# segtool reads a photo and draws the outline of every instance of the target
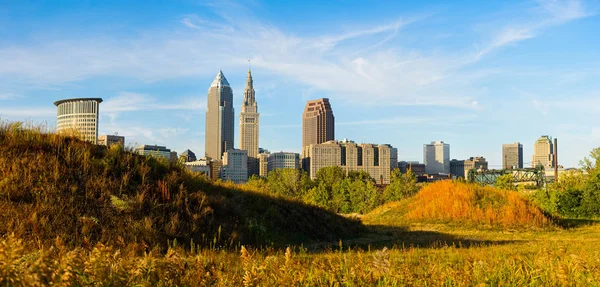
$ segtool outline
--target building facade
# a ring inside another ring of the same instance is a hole
[[[229,149],[224,153],[223,158],[223,165],[221,168],[221,179],[225,181],[231,181],[237,184],[243,183],[247,182],[248,176],[248,167],[247,160],[248,158],[247,151],[238,149]]]
[[[139,146],[134,149],[134,153],[135,153],[146,156],[151,156],[159,158],[163,158],[169,161],[176,161],[177,159],[177,153],[168,149],[164,146],[150,145],[143,145]]]
[[[125,145],[125,139],[123,136],[113,135],[99,135],[98,138],[97,143],[98,145],[107,146],[109,147],[115,145],[119,145],[122,147],[126,146]]]
[[[83,140],[96,144],[98,137],[99,109],[99,105],[103,100],[100,98],[76,98],[74,99],[67,99],[54,102],[54,105],[57,106],[57,125],[56,132],[59,133],[68,134],[76,136]]]
[[[330,141],[319,144],[311,144],[305,148],[305,169],[313,180],[316,176],[319,169],[330,166],[338,166],[343,168],[346,172],[353,171],[365,171],[379,184],[389,184],[392,170],[398,167],[397,149],[387,144],[357,144],[351,141]]]
[[[488,170],[488,163],[484,157],[479,156],[477,157],[471,157],[468,159],[464,161],[464,174],[465,178],[468,178],[469,172],[469,171],[473,169],[477,171],[481,170],[486,171],[484,170]]]
[[[258,154],[259,160],[259,175],[262,177],[266,177],[268,174],[268,162],[270,153],[268,150],[260,149],[259,150],[259,156]]]
[[[277,153],[272,153],[268,156],[268,160],[267,167],[268,172],[278,169],[290,168],[291,169],[300,169],[300,156],[298,153],[286,152],[275,152]]]
[[[452,159],[450,162],[450,173],[451,175],[456,177],[456,178],[460,177],[465,178],[465,161],[463,160]]]
[[[259,141],[259,116],[257,103],[255,99],[255,91],[253,87],[253,79],[249,68],[244,94],[244,98],[241,109],[240,118],[240,149],[248,151],[248,175],[250,176],[259,174],[259,161],[258,157]]]
[[[206,157],[213,160],[221,160],[224,152],[234,148],[234,118],[233,97],[233,92],[227,80],[220,70],[208,90],[206,115],[205,142]]]
[[[188,149],[181,153],[180,157],[180,161],[185,163],[189,162],[193,162],[197,161],[197,157],[196,157],[195,153]]]
[[[542,165],[546,169],[554,167],[554,148],[552,138],[546,135],[543,135],[538,139],[534,145],[534,151],[532,159],[532,165],[535,169],[538,165]]]
[[[408,161],[400,161],[398,164],[398,168],[400,169],[401,173],[405,173],[410,169],[412,173],[413,173],[418,176],[421,176],[425,174],[425,165],[417,161],[412,161],[406,162]]]
[[[511,144],[502,144],[502,168],[505,169],[516,169],[514,168],[523,169],[523,145],[518,142]]]
[[[204,159],[200,159],[202,160],[196,160],[182,163],[186,166],[187,169],[191,171],[205,174],[208,178],[211,178],[211,167],[210,162]]]
[[[333,112],[328,98],[321,98],[321,99],[308,101],[303,112],[302,125],[302,151],[304,152],[305,147],[309,146],[312,144],[318,144],[333,140],[335,137],[335,128]]]
[[[441,174],[439,173],[450,174],[450,146],[442,141],[436,141],[429,144],[424,144],[424,152],[423,156],[427,174]]]

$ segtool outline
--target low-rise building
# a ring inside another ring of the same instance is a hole
[[[237,184],[247,182],[248,176],[248,154],[246,150],[234,149],[228,149],[223,155],[223,165],[221,168],[221,179],[225,181],[231,181]]]
[[[143,145],[136,147],[134,150],[135,153],[146,156],[151,156],[159,158],[163,158],[170,161],[176,161],[177,159],[177,153],[172,151],[164,146],[150,145]]]
[[[450,162],[450,174],[455,177],[457,178],[460,177],[465,178],[465,161],[463,160],[452,159]]]
[[[476,171],[481,170],[487,170],[488,168],[488,163],[484,157],[480,156],[476,157],[471,157],[468,159],[464,161],[464,174],[465,178],[467,178],[470,170],[475,169]]]
[[[113,135],[100,135],[99,137],[98,135],[97,143],[98,145],[107,146],[109,147],[113,145],[119,145],[123,147],[125,146],[125,139],[123,136]]]
[[[268,172],[273,170],[287,168],[296,169],[300,169],[300,158],[299,160],[300,155],[298,153],[286,152],[277,152],[275,153],[271,153],[268,157],[268,161],[267,168]]]
[[[180,157],[179,157],[181,161],[185,163],[188,162],[193,162],[197,161],[197,159],[195,153],[188,149],[181,153]]]
[[[205,174],[208,178],[211,178],[211,166],[210,162],[205,159],[201,159],[201,160],[190,161],[188,162],[184,162],[184,165],[190,170],[194,172],[197,172]]]

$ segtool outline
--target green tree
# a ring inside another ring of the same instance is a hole
[[[394,169],[391,173],[390,183],[385,189],[382,197],[384,202],[397,201],[411,196],[415,194],[419,189],[416,183],[416,175],[409,168],[406,173],[402,174],[399,169]]]
[[[269,188],[267,179],[256,175],[252,175],[248,180],[246,184],[246,185],[255,189],[262,192],[268,192]]]
[[[514,184],[514,179],[512,175],[513,174],[505,174],[495,179],[496,180],[494,186],[499,189],[510,190],[516,190],[516,188]]]
[[[316,180],[317,184],[324,184],[327,188],[331,189],[335,183],[338,183],[346,177],[346,173],[341,167],[335,166],[330,166],[328,167],[324,167],[318,170],[316,174]]]
[[[287,196],[295,198],[300,198],[311,188],[311,182],[306,172],[295,169],[276,169],[268,173],[267,182],[268,188],[270,193]]]

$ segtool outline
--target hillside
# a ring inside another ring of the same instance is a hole
[[[428,185],[423,188],[413,197],[401,201],[388,203],[374,210],[363,218],[364,222],[372,224],[387,224],[396,225],[400,222],[406,223],[423,222],[434,222],[481,227],[506,228],[541,228],[554,226],[552,219],[548,217],[525,197],[517,192],[505,190],[501,190],[486,186],[448,181],[440,181]]]
[[[182,166],[133,154],[118,147],[108,149],[71,138],[48,133],[39,128],[25,128],[19,123],[0,123],[0,220],[0,237],[11,234],[26,241],[45,245],[59,239],[68,245],[88,247],[100,243],[118,246],[132,246],[140,250],[158,247],[165,249],[170,241],[177,240],[181,245],[193,243],[214,247],[241,244],[280,245],[337,240],[354,236],[363,228],[357,220],[348,219],[316,207],[263,194],[237,190],[228,185],[213,184],[201,176],[187,172]]]

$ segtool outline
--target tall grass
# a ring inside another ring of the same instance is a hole
[[[235,246],[239,244],[286,244],[313,241],[336,240],[354,235],[362,228],[359,222],[298,202],[240,189],[232,185],[212,183],[202,176],[187,171],[182,165],[134,154],[118,146],[107,148],[80,141],[74,137],[54,134],[46,129],[5,122],[0,124],[0,211],[0,236],[13,233],[31,244],[49,245],[60,236],[68,246],[90,248],[98,243],[120,246],[135,246],[140,253],[155,248],[166,250],[168,243],[175,240],[189,246],[191,242],[205,246]]]
[[[489,186],[448,181],[436,182],[426,186],[412,199],[408,206],[408,211],[405,216],[406,219],[431,220],[464,223],[474,225],[506,228],[547,227],[552,225],[552,221],[544,215],[542,211],[534,205],[526,198],[517,192],[505,190],[499,190]]]

